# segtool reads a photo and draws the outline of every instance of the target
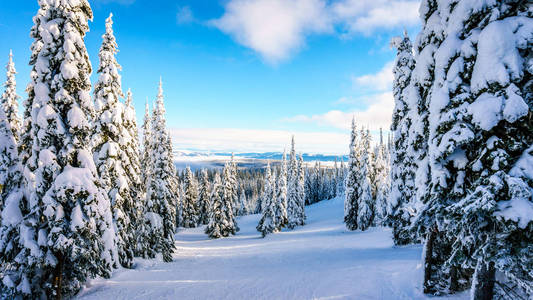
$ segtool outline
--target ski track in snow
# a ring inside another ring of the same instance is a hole
[[[204,227],[192,229],[180,229],[176,236],[176,250],[173,262],[167,263],[157,260],[136,259],[136,268],[132,270],[123,269],[116,271],[111,279],[95,279],[78,295],[78,299],[148,299],[152,300],[159,299],[428,299],[421,292],[420,284],[422,273],[420,262],[422,249],[420,245],[397,247],[393,245],[390,229],[372,228],[364,232],[357,231],[353,232],[347,231],[343,223],[343,199],[334,199],[306,207],[307,219],[306,225],[293,230],[269,235],[263,240],[255,228],[261,216],[253,215],[238,218],[238,224],[241,230],[234,237],[211,240],[203,233]],[[452,299],[467,299],[467,292]],[[432,299],[451,299],[442,297]]]

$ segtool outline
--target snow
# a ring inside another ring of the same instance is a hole
[[[78,295],[79,299],[266,299],[430,299],[423,295],[419,283],[422,279],[420,260],[422,249],[420,245],[397,247],[393,246],[390,229],[372,228],[365,232],[355,231],[346,231],[343,222],[343,199],[336,198],[307,207],[308,216],[307,225],[288,231],[272,234],[263,239],[255,229],[260,215],[242,216],[238,221],[241,230],[233,237],[211,240],[203,233],[204,227],[182,230],[176,234],[176,250],[173,263],[166,263],[156,260],[137,259],[135,270],[122,269],[114,273],[111,279],[95,279]],[[463,293],[452,299],[467,299],[468,295]]]
[[[64,168],[62,173],[58,175],[55,181],[55,185],[60,188],[63,193],[65,190],[72,189],[75,194],[79,193],[82,191],[86,191],[91,194],[97,194],[97,189],[94,183],[94,178],[91,172],[88,168],[77,168],[69,166]]]
[[[487,93],[483,93],[470,105],[468,109],[472,117],[473,122],[478,125],[482,129],[488,131],[498,124],[502,117],[502,112],[503,96],[495,96],[491,94]]]

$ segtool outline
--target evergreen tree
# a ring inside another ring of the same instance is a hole
[[[234,154],[232,152],[231,159],[231,160],[229,164],[229,172],[228,183],[231,187],[232,188],[228,191],[231,191],[230,198],[231,196],[231,202],[233,210],[233,214],[234,216],[238,214],[238,212],[240,205],[238,195],[238,190],[237,173],[238,167],[237,169],[237,164],[234,158]]]
[[[223,212],[225,215],[225,219],[227,223],[223,231],[222,230],[222,235],[226,237],[231,234],[235,234],[239,230],[234,216],[234,211],[233,206],[236,201],[235,199],[237,194],[236,187],[235,166],[234,166],[233,160],[228,163],[224,166],[222,181],[223,179]]]
[[[10,124],[10,127],[14,138],[17,143],[19,142],[19,134],[21,127],[21,121],[18,115],[18,99],[20,98],[16,93],[16,82],[15,75],[16,73],[12,52],[10,51],[8,64],[6,66],[6,75],[7,79],[4,85],[5,89],[4,93],[0,97],[0,105],[3,109],[6,117]]]
[[[220,238],[227,235],[227,225],[228,223],[224,205],[224,187],[221,181],[220,175],[217,173],[215,173],[213,183],[211,198],[211,208],[209,212],[209,222],[205,229],[205,233],[211,238]]]
[[[197,226],[199,217],[198,206],[198,186],[190,167],[186,168],[184,183],[183,213],[183,227],[188,228],[194,228]]]
[[[382,133],[380,130],[380,144],[377,146],[375,167],[376,171],[376,186],[375,209],[375,221],[376,225],[387,225],[387,204],[389,196],[390,186],[390,167],[388,151],[385,144],[383,142]]]
[[[92,138],[95,164],[98,172],[102,188],[106,191],[111,203],[113,218],[117,233],[117,244],[120,264],[127,268],[131,267],[136,243],[135,238],[135,229],[131,222],[131,218],[136,219],[135,200],[130,192],[135,187],[125,169],[129,167],[131,163],[125,151],[131,142],[131,138],[123,120],[124,108],[119,100],[123,95],[121,85],[121,78],[117,71],[121,69],[115,58],[117,51],[117,46],[112,27],[112,13],[106,20],[106,33],[102,36],[103,40],[99,53],[100,63],[98,71],[99,77],[94,89],[96,114],[100,117],[95,119],[95,130]]]
[[[278,176],[277,177],[275,193],[276,212],[276,225],[279,231],[288,224],[287,207],[287,170],[286,155],[284,151]]]
[[[152,119],[150,115],[148,100],[146,100],[145,107],[145,113],[142,127],[143,135],[143,149],[141,159],[141,165],[142,169],[141,178],[141,182],[146,183],[151,175],[152,169],[151,160],[151,156],[152,130],[151,125],[152,127]]]
[[[270,163],[268,163],[265,172],[265,176],[264,189],[262,197],[262,216],[256,228],[261,233],[264,238],[266,235],[277,231],[278,229],[276,222],[277,216],[276,216],[275,193],[275,182],[272,176],[271,172]]]
[[[336,190],[336,195],[340,197],[344,197],[345,195],[345,169],[344,162],[342,157],[341,155],[340,162],[340,168],[338,169],[336,183],[337,183]]]
[[[430,61],[434,76],[431,83],[416,81],[417,85],[426,84],[427,93],[421,97],[427,102],[430,114],[428,119],[431,184],[420,184],[420,188],[431,191],[428,196],[420,197],[424,204],[419,215],[419,224],[426,234],[425,292],[442,293],[464,290],[472,281],[471,299],[528,299],[533,297],[533,245],[533,223],[529,217],[512,212],[533,206],[533,176],[531,170],[533,136],[531,132],[532,83],[531,50],[533,43],[533,14],[527,1],[488,1],[476,2],[460,0],[451,2],[424,1],[421,8],[424,26],[418,40],[418,49],[432,48],[432,53],[420,56],[416,61]],[[425,39],[438,36],[437,42],[429,43]],[[440,27],[433,26],[438,17]]]
[[[152,129],[152,136],[150,146],[150,165],[152,169],[147,180],[147,207],[145,217],[150,227],[148,228],[150,240],[148,242],[153,246],[148,257],[154,257],[156,253],[161,253],[165,261],[172,261],[172,254],[175,248],[174,241],[174,232],[176,221],[176,215],[174,202],[177,197],[177,191],[174,186],[176,174],[174,167],[172,150],[169,146],[170,137],[166,129],[165,110],[163,100],[162,82],[160,80],[156,104],[153,114],[151,129]]]
[[[344,222],[348,230],[355,230],[359,228],[357,222],[358,218],[357,214],[359,210],[358,205],[358,198],[360,188],[359,185],[360,184],[358,174],[359,176],[359,147],[358,134],[355,122],[355,117],[352,120],[352,126],[348,167],[345,184],[346,184],[345,190],[344,213]]]
[[[88,27],[87,21],[92,18],[92,11],[86,0],[71,2],[40,2],[40,8],[35,18],[31,34],[34,39],[32,58],[30,63],[33,67],[28,93],[25,116],[31,116],[31,120],[25,123],[25,130],[31,128],[23,139],[23,157],[29,166],[25,176],[29,199],[22,207],[23,220],[20,224],[17,257],[12,263],[12,270],[17,270],[9,279],[8,297],[41,298],[69,297],[79,290],[87,279],[96,275],[109,276],[111,266],[115,237],[109,213],[109,202],[100,186],[89,146],[92,129],[91,120],[94,114],[94,109],[89,93],[91,67],[83,39]],[[54,26],[43,26],[53,21]],[[31,114],[27,104],[31,104]],[[31,144],[31,157],[29,150]]]
[[[199,207],[199,216],[198,225],[207,225],[209,222],[209,215],[211,208],[211,196],[209,180],[207,170],[203,169],[201,172],[200,178],[199,195],[198,199]]]
[[[393,139],[391,161],[392,166],[391,171],[391,187],[390,198],[387,211],[389,218],[389,222],[393,228],[393,238],[396,245],[404,245],[413,242],[412,235],[409,231],[411,222],[411,216],[409,212],[410,203],[415,197],[415,181],[416,165],[413,151],[411,145],[413,142],[413,134],[410,130],[415,126],[417,117],[418,104],[413,104],[408,93],[415,62],[413,56],[413,48],[410,40],[406,32],[403,37],[396,37],[392,39],[391,46],[397,48],[397,55],[393,70],[394,75],[393,90],[395,105],[393,113],[391,129],[393,133]]]
[[[300,213],[300,201],[298,193],[298,164],[296,155],[295,148],[294,136],[292,136],[291,145],[291,149],[289,159],[287,185],[287,216],[288,218],[287,227],[291,229],[299,225]]]
[[[244,216],[249,214],[249,211],[248,202],[246,198],[246,194],[243,188],[241,191],[239,199],[240,204],[239,213],[240,216]]]
[[[146,242],[148,233],[145,225],[144,218],[146,203],[146,199],[143,185],[141,182],[141,166],[139,157],[141,153],[139,147],[138,130],[135,109],[132,102],[132,92],[128,90],[122,117],[126,131],[122,140],[124,149],[124,155],[123,159],[125,167],[124,170],[129,182],[129,193],[133,203],[132,213],[130,216],[130,223],[133,228],[135,243],[133,249],[135,256],[147,257],[148,248],[149,246]]]
[[[23,216],[28,214],[27,209],[28,205],[27,201],[24,197],[24,188],[22,180],[22,167],[18,153],[16,141],[10,127],[10,123],[3,109],[0,109],[0,217],[0,274],[3,274],[3,279],[0,283],[0,298],[8,299],[17,294],[27,294],[31,287],[21,278],[22,270],[28,268],[24,261],[16,262],[16,257],[25,250],[24,239],[20,235],[20,229],[25,227]],[[24,283],[16,286],[17,282]]]
[[[306,217],[305,210],[305,169],[302,155],[300,155],[298,161],[298,167],[297,176],[298,180],[297,185],[298,206],[299,208],[296,225],[301,226],[305,224]]]
[[[360,134],[360,141],[358,157],[359,157],[358,162],[359,167],[357,171],[357,186],[358,188],[356,196],[358,200],[357,225],[363,231],[367,229],[373,224],[374,214],[374,200],[372,197],[371,186],[369,176],[369,168],[370,162],[369,158],[370,142],[370,136],[369,131],[362,128]]]

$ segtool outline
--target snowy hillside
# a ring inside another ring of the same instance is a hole
[[[421,270],[419,266],[422,248],[417,246],[394,247],[389,229],[376,228],[363,232],[358,231],[352,232],[346,230],[343,222],[343,201],[339,198],[309,206],[307,225],[294,230],[270,235],[263,240],[255,229],[260,215],[250,215],[238,219],[241,230],[237,235],[230,238],[211,240],[203,232],[203,227],[192,229],[181,229],[176,235],[177,248],[173,262],[168,263],[152,260],[138,260],[134,270],[120,270],[109,280],[95,279],[79,295],[79,299],[279,299],[427,299],[420,290]],[[464,294],[450,299],[468,298]]]

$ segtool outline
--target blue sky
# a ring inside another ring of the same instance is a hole
[[[85,41],[95,71],[98,63],[98,52],[106,18],[111,11],[114,16],[114,29],[120,51],[117,58],[122,67],[123,89],[132,88],[138,119],[141,123],[146,97],[151,101],[155,98],[159,76],[163,77],[168,125],[171,129],[176,147],[207,150],[254,151],[281,151],[290,140],[290,134],[294,132],[300,151],[328,153],[347,153],[349,119],[354,113],[359,122],[373,130],[388,126],[393,101],[390,93],[391,65],[396,52],[388,47],[391,36],[400,35],[405,27],[413,38],[418,30],[418,1],[412,0],[220,0],[149,1],[145,0],[91,0],[90,4],[95,14]],[[24,89],[29,79],[30,31],[33,16],[38,8],[36,0],[0,1],[0,61],[7,61],[9,50],[13,50],[17,70],[18,94],[25,98]],[[94,71],[92,79],[93,84],[98,76]]]

